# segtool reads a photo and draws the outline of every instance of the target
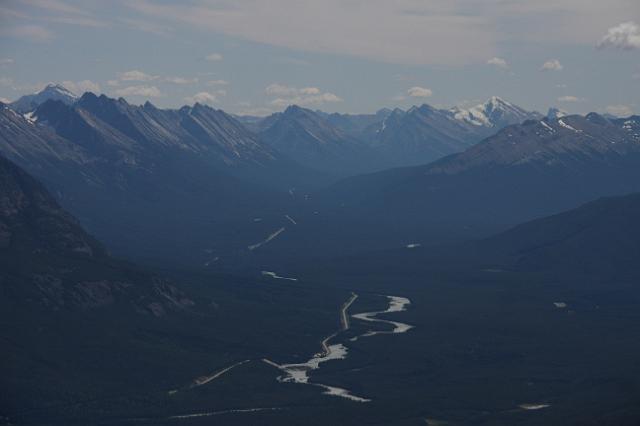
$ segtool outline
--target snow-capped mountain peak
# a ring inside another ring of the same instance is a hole
[[[46,87],[39,92],[34,93],[35,95],[52,94],[56,94],[61,96],[65,96],[71,98],[76,99],[77,95],[62,85],[55,83],[49,83]]]
[[[554,119],[558,119],[566,116],[569,114],[565,111],[554,107],[550,107],[548,111],[546,117],[549,119],[553,120]]]
[[[62,102],[69,105],[74,103],[79,98],[73,93],[62,85],[53,83],[49,83],[46,87],[34,94],[23,96],[9,105],[16,111],[22,113],[26,113],[35,110],[40,105],[49,100],[61,101]]]
[[[478,126],[501,128],[505,126],[522,122],[528,119],[538,119],[542,116],[535,112],[530,112],[497,96],[493,96],[485,102],[467,109],[459,107],[453,107],[450,111],[456,119]]]

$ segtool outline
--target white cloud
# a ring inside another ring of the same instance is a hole
[[[223,56],[221,54],[217,53],[211,53],[205,57],[206,60],[211,61],[221,61],[223,60]]]
[[[631,107],[627,105],[610,105],[606,107],[606,111],[610,114],[620,117],[628,117],[632,115],[633,115],[633,111]]]
[[[508,68],[509,66],[506,60],[502,58],[497,57],[493,57],[487,61],[487,64],[497,66],[495,67],[502,68]]]
[[[467,63],[477,61],[484,61],[495,54],[494,44],[498,38],[490,21],[478,14],[457,12],[458,5],[450,5],[448,0],[439,0],[424,2],[413,0],[390,1],[386,0],[322,0],[275,0],[271,2],[239,1],[233,3],[233,7],[221,7],[218,2],[196,2],[185,5],[152,2],[147,0],[127,3],[142,14],[189,26],[196,29],[224,34],[262,43],[294,49],[336,54],[348,54],[390,62],[417,64]]]
[[[9,58],[4,58],[0,59],[0,66],[5,66],[14,64],[15,62],[13,59]]]
[[[276,83],[273,83],[265,89],[265,94],[278,97],[270,102],[271,105],[277,107],[285,107],[293,104],[301,106],[318,105],[329,103],[342,102],[341,98],[334,94],[329,92],[322,92],[318,87],[305,87],[301,89]]]
[[[634,22],[625,22],[609,29],[607,33],[598,44],[598,47],[602,48],[611,47],[628,50],[633,49],[640,49],[640,26]]]
[[[283,0],[255,1],[201,0],[182,3],[139,0],[125,3],[142,15],[200,31],[222,34],[256,42],[303,51],[350,55],[394,63],[429,65],[437,64],[456,65],[474,63],[479,64],[496,55],[501,44],[523,42],[556,44],[563,43],[590,46],[602,36],[602,22],[621,22],[639,14],[637,0],[538,0],[534,1],[512,0],[383,0]]]
[[[150,75],[138,70],[133,70],[120,73],[119,72],[118,76],[121,81],[138,81],[142,82],[154,80],[158,78],[158,76]]]
[[[265,90],[266,94],[270,95],[283,96],[292,96],[298,94],[298,89],[276,83],[269,85]]]
[[[180,85],[195,84],[200,80],[196,77],[192,78],[188,78],[176,76],[172,77],[162,77],[158,75],[151,75],[139,70],[131,70],[125,72],[119,73],[117,79],[109,80],[107,84],[113,87],[119,86],[123,82],[146,82],[160,80],[169,83]]]
[[[251,116],[266,116],[272,114],[277,111],[274,107],[256,106],[250,101],[242,101],[238,102],[238,106],[242,108],[237,112],[238,115]]]
[[[341,102],[343,100],[336,95],[332,93],[324,93],[319,95],[305,96],[300,96],[289,98],[277,98],[271,101],[270,104],[277,107],[285,107],[290,105],[309,106],[315,106],[327,103]]]
[[[300,90],[300,93],[304,95],[317,95],[321,94],[321,92],[319,88],[315,87],[308,87]]]
[[[209,86],[224,86],[229,85],[229,83],[228,81],[219,79],[220,80],[211,80],[207,81],[206,85]]]
[[[198,78],[194,78],[188,79],[190,78],[176,77],[166,77],[165,80],[167,82],[180,85],[193,84],[197,83],[199,81]]]
[[[562,96],[557,98],[558,101],[560,102],[573,103],[577,102],[581,102],[585,99],[570,95],[565,95],[567,96]]]
[[[211,104],[217,102],[217,98],[214,94],[207,92],[203,91],[195,94],[192,96],[184,98],[189,104],[201,103],[202,104]]]
[[[558,59],[552,59],[547,61],[542,65],[541,70],[544,71],[559,71],[563,70],[563,66]]]
[[[101,93],[101,88],[99,84],[90,80],[76,81],[78,82],[70,81],[63,81],[62,85],[72,92],[76,94],[80,95],[86,92]]]
[[[433,92],[430,89],[417,86],[415,86],[407,90],[407,94],[412,97],[425,98],[432,96]]]
[[[154,97],[158,97],[163,96],[161,92],[157,87],[153,86],[144,86],[131,86],[116,90],[115,93],[119,96],[138,96],[150,98]]]

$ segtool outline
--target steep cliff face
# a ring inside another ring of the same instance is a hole
[[[0,156],[0,287],[7,300],[19,305],[57,309],[81,310],[116,305],[125,306],[139,313],[161,316],[172,310],[178,310],[190,307],[194,303],[169,283],[111,258],[99,242],[84,231],[70,214],[63,210],[41,184],[13,163]]]

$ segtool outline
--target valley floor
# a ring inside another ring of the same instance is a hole
[[[372,275],[300,277],[295,283],[264,276],[244,284],[225,287],[225,316],[205,319],[192,338],[217,339],[220,343],[199,348],[196,356],[177,353],[173,358],[174,365],[163,365],[160,354],[154,374],[146,377],[147,385],[123,395],[8,414],[14,424],[88,425],[139,424],[176,425],[223,424],[236,425],[256,424],[267,425],[298,424],[499,425],[636,424],[640,416],[640,368],[636,361],[640,316],[636,308],[640,295],[631,285],[582,281],[564,277],[546,277],[493,270],[460,270],[448,274],[434,273],[418,278]],[[261,360],[266,357],[281,368],[285,362],[305,364],[328,334],[333,338],[327,345],[346,345],[349,356],[323,363],[321,368],[309,370],[310,383],[322,383],[326,388],[302,385],[294,380],[275,380],[284,373]],[[401,294],[412,301],[407,310],[378,314],[390,307],[383,294]],[[412,326],[409,332],[360,338],[372,330],[391,331],[405,323]],[[331,388],[348,389],[350,394],[366,397],[368,403],[327,394]],[[394,323],[370,324],[361,312],[369,312]],[[182,350],[193,353],[201,343],[183,340]],[[198,290],[211,297],[211,290],[204,286]],[[164,369],[174,371],[162,378]]]

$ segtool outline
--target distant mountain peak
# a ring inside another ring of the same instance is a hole
[[[392,109],[388,108],[385,107],[378,110],[375,114],[378,115],[382,116],[386,116],[390,115],[393,111]]]
[[[492,96],[485,102],[467,109],[459,107],[453,107],[450,111],[456,119],[470,123],[477,126],[496,128],[501,128],[508,125],[521,123],[529,119],[538,119],[542,117],[539,113],[528,111],[503,99],[498,96]]]
[[[80,97],[79,101],[81,102],[87,100],[93,100],[98,99],[98,96],[95,94],[91,92],[86,92]]]
[[[312,114],[312,111],[306,109],[298,105],[293,104],[287,107],[284,112],[285,115],[299,114],[305,112],[311,112]]]
[[[34,93],[36,94],[51,93],[53,92],[73,98],[77,98],[77,95],[62,85],[57,83],[49,83],[39,92]]]
[[[75,94],[60,84],[50,83],[37,93],[23,96],[9,105],[16,111],[22,113],[26,113],[35,110],[40,105],[49,100],[53,100],[60,101],[68,105],[74,103],[78,98]]]
[[[416,108],[416,109],[423,113],[430,113],[436,111],[436,109],[430,105],[425,103]]]
[[[122,103],[115,99],[110,98],[103,94],[99,95],[99,96],[91,92],[86,92],[77,100],[76,105],[84,109],[95,110],[107,107],[108,106],[114,106],[118,103]]]
[[[513,110],[524,111],[523,109],[497,96],[493,96],[487,100],[483,105],[483,109],[488,112],[498,110]]]
[[[548,111],[546,117],[551,120],[558,119],[564,117],[568,115],[568,112],[565,111],[554,107],[550,107]]]

